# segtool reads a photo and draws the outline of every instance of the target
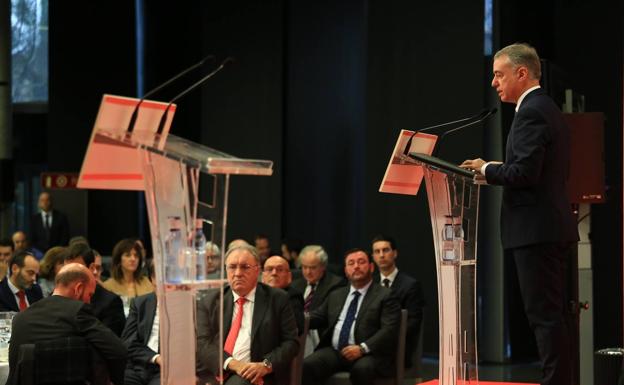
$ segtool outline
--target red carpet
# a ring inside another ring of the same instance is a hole
[[[539,385],[537,384],[519,383],[499,382],[479,381],[478,384],[481,385]],[[419,384],[420,385],[438,385],[438,380],[434,380],[426,382]],[[476,384],[476,383],[477,382],[473,383]]]

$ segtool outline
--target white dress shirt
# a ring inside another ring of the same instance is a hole
[[[346,317],[348,309],[351,303],[354,299],[353,293],[356,291],[360,291],[356,313],[355,320],[351,326],[351,329],[349,334],[348,345],[355,345],[354,332],[355,324],[357,320],[358,315],[363,299],[366,294],[372,283],[372,279],[367,285],[359,289],[355,289],[352,285],[350,288],[347,298],[340,314],[337,322],[334,328],[332,339],[332,345],[334,349],[338,350],[338,345],[340,333],[341,329]],[[366,351],[368,349],[365,347]]]
[[[395,267],[395,268],[392,273],[391,272],[388,276],[384,276],[383,273],[380,272],[380,283],[383,287],[384,285],[384,280],[387,279],[389,280],[389,287],[392,287],[398,273],[398,268]]]
[[[42,222],[45,229],[48,224],[48,223],[46,220],[46,216],[49,216],[49,227],[51,228],[53,222],[53,218],[52,211],[49,211],[47,214],[45,211],[41,211]]]
[[[251,335],[252,321],[254,308],[256,287],[245,296],[246,301],[243,305],[243,315],[241,324],[231,357],[225,360],[224,365],[224,369],[227,369],[229,362],[233,359],[243,362],[250,362]],[[235,302],[241,297],[232,291],[234,301],[233,306],[232,323],[233,323],[238,312],[238,304]]]

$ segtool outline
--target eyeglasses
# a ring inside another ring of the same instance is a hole
[[[253,268],[255,268],[259,265],[241,264],[228,264],[227,266],[226,264],[226,269],[231,272],[235,272],[238,269],[245,273],[249,271]]]
[[[287,269],[282,266],[277,266],[273,267],[265,267],[263,271],[266,273],[271,273],[274,269],[276,273],[280,274],[288,271]]]

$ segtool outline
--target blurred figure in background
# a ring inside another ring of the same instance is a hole
[[[26,251],[33,255],[37,260],[41,260],[43,257],[42,251],[34,247],[31,247],[29,240],[25,232],[21,231],[16,231],[12,236],[14,252],[15,253],[19,251]]]
[[[59,211],[53,208],[53,204],[51,196],[48,192],[43,192],[39,195],[38,204],[40,212],[32,217],[31,224],[31,237],[32,245],[43,252],[54,246],[64,246],[68,245],[69,239],[69,224],[66,216]]]
[[[260,259],[260,263],[262,267],[265,262],[271,254],[271,250],[269,241],[268,236],[263,234],[259,234],[254,237],[254,244],[258,252]]]
[[[8,265],[11,258],[13,254],[13,242],[9,239],[1,239],[0,242],[0,281],[6,277],[8,270]]]
[[[223,264],[220,250],[218,246],[212,242],[206,242],[206,279],[221,279],[221,268]]]
[[[141,267],[143,260],[143,251],[134,238],[128,238],[120,241],[116,244],[113,250],[112,260],[111,277],[102,284],[107,289],[123,298],[124,312],[127,318],[129,312],[130,300],[135,297],[153,292],[154,288],[149,279],[143,275]]]
[[[56,246],[49,249],[45,254],[40,264],[39,279],[39,286],[40,286],[44,297],[48,297],[54,291],[55,281],[55,277],[64,264],[65,253],[64,253],[66,248],[61,246]]]
[[[265,262],[262,275],[262,282],[266,285],[284,290],[288,295],[298,329],[298,334],[303,333],[304,321],[304,305],[302,292],[296,289],[291,286],[292,276],[288,262],[281,254],[269,257]]]

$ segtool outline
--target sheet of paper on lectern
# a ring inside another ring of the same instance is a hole
[[[142,166],[133,136],[144,140],[152,134],[156,134],[161,119],[167,108],[168,103],[144,100],[139,107],[132,135],[126,135],[129,124],[139,99],[105,94],[102,99],[82,167],[78,182],[78,188],[121,190],[131,190],[142,191],[144,187]],[[163,147],[177,106],[173,103],[169,108],[167,117],[162,132],[154,146]],[[118,140],[125,137],[124,141]]]
[[[403,153],[408,142],[414,131],[405,130],[401,130],[390,159],[383,179],[379,189],[380,192],[409,195],[417,195],[424,173],[422,166],[413,163],[406,159]],[[423,133],[417,133],[412,140],[409,152],[416,152],[431,155],[438,137],[434,135]]]

